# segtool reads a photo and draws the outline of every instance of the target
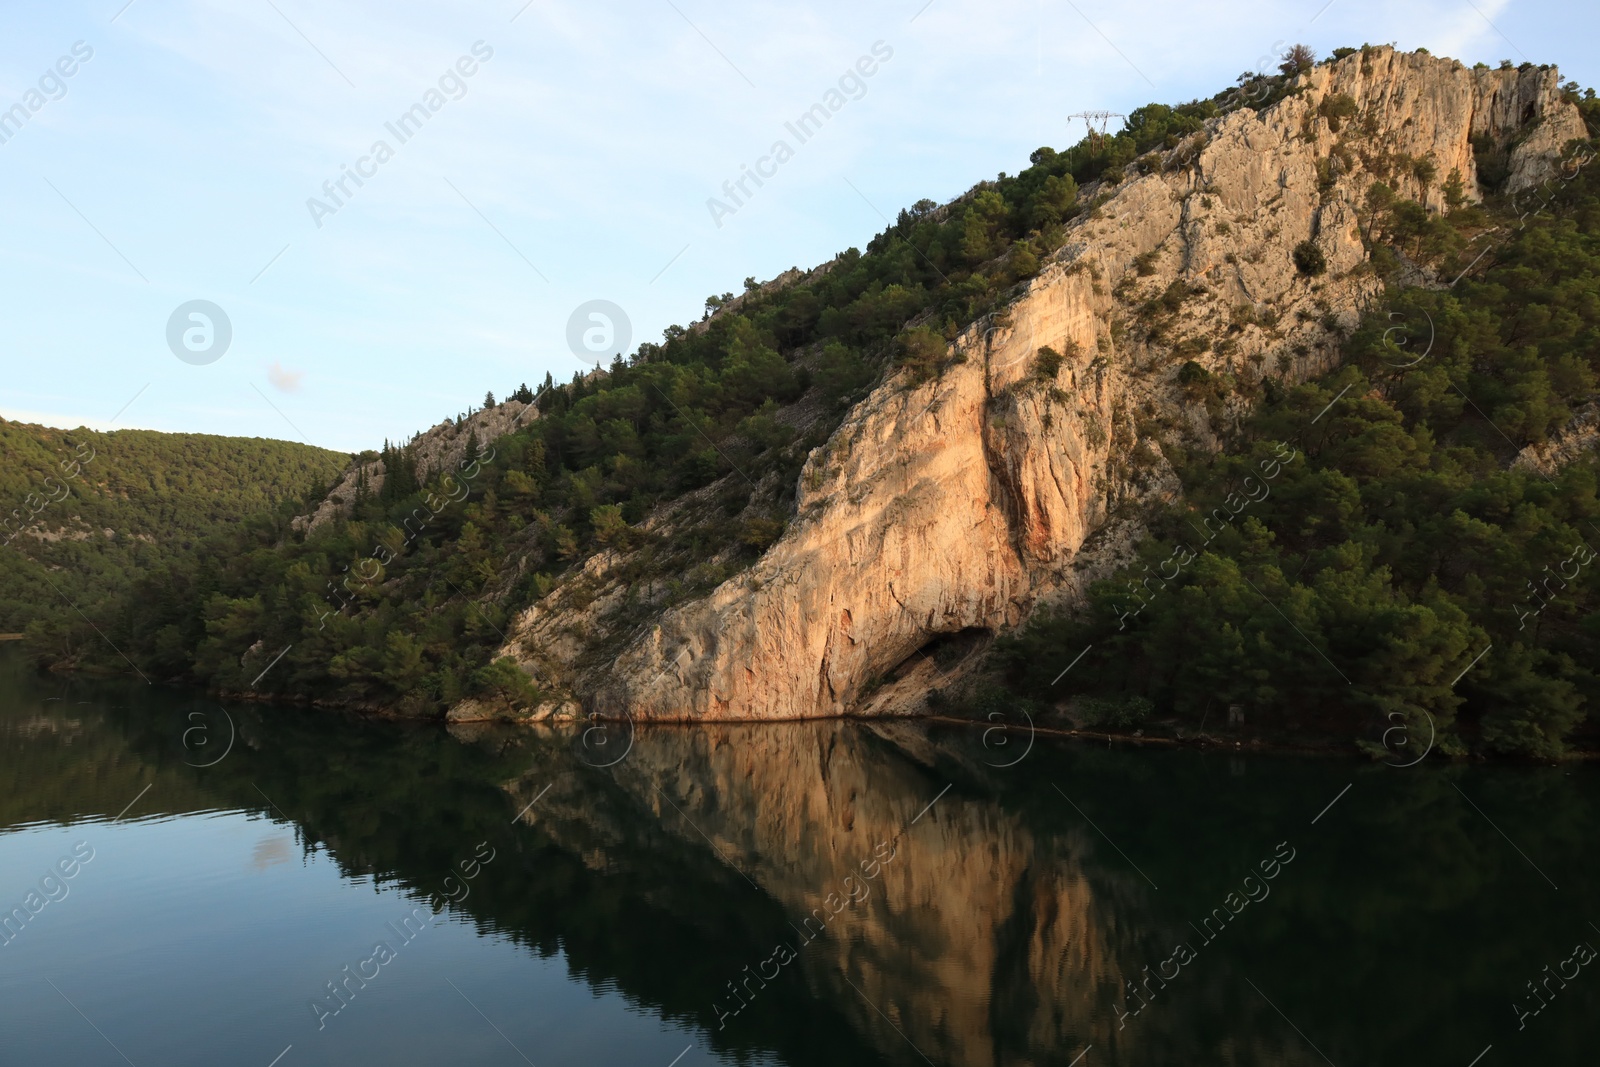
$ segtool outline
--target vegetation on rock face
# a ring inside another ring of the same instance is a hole
[[[1299,243],[1293,250],[1292,257],[1298,271],[1302,274],[1309,276],[1314,276],[1322,274],[1326,271],[1326,258],[1324,254],[1313,241],[1308,240]]]
[[[1039,615],[1022,633],[1001,641],[995,657],[1010,691],[1036,703],[1070,700],[1104,722],[1106,703],[1140,699],[1191,727],[1220,721],[1231,703],[1249,709],[1252,728],[1376,737],[1395,725],[1449,753],[1480,751],[1557,757],[1600,692],[1600,504],[1595,493],[1600,467],[1591,451],[1549,471],[1515,460],[1521,450],[1548,442],[1581,410],[1594,411],[1600,366],[1600,168],[1576,169],[1577,154],[1563,179],[1546,184],[1537,211],[1461,206],[1446,216],[1428,216],[1376,186],[1370,232],[1376,264],[1423,261],[1452,286],[1393,288],[1346,343],[1341,370],[1289,390],[1264,378],[1263,401],[1219,454],[1178,456],[1185,497],[1153,517],[1136,561],[1093,587],[1084,611]],[[1591,92],[1580,104],[1594,130],[1600,111]],[[1061,666],[1086,646],[1093,646],[1057,686]],[[1467,270],[1484,245],[1494,242],[1492,252]]]

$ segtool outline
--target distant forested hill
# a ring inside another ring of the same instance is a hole
[[[0,420],[0,570],[0,632],[27,632],[36,654],[53,662],[76,662],[84,640],[100,640],[84,622],[108,631],[118,628],[110,615],[122,611],[133,580],[190,554],[208,538],[238,526],[246,519],[281,508],[292,509],[322,495],[350,457],[302,444],[270,440],[124,430],[103,433],[84,429],[70,431]]]

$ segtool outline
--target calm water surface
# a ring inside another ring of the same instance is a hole
[[[842,723],[595,731],[406,727],[296,710],[218,704],[170,690],[38,678],[0,657],[0,911],[0,1063],[95,1065],[338,1064],[627,1065],[1296,1065],[1592,1063],[1600,1036],[1600,968],[1577,945],[1600,946],[1596,767],[1423,767],[1030,742],[1025,725],[1004,733]]]

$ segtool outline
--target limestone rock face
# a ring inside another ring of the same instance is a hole
[[[1480,195],[1473,137],[1486,138],[1507,152],[1508,188],[1524,188],[1553,176],[1555,151],[1584,130],[1575,108],[1561,100],[1555,70],[1472,71],[1454,61],[1378,48],[1302,74],[1297,93],[1259,113],[1245,108],[1225,115],[1162,157],[1145,157],[1114,187],[1084,189],[1099,205],[1074,219],[1063,246],[1006,310],[971,326],[951,345],[951,363],[932,381],[893,374],[855,408],[803,469],[795,519],[759,562],[703,598],[666,612],[627,646],[604,676],[564,680],[590,712],[660,719],[793,718],[918,711],[925,692],[959,674],[988,637],[1020,624],[1039,602],[1075,596],[1085,578],[1074,568],[1087,538],[1106,527],[1118,502],[1174,493],[1178,487],[1156,439],[1140,428],[1162,420],[1188,425],[1200,442],[1215,442],[1207,416],[1188,405],[1173,378],[1184,361],[1298,381],[1332,368],[1341,338],[1380,289],[1362,242],[1366,191],[1376,179],[1436,210],[1444,205],[1443,185],[1455,172],[1469,197]],[[1310,276],[1297,269],[1293,253],[1305,241],[1322,251],[1327,272]],[[1053,379],[1039,374],[1036,352],[1046,345],[1065,357]],[[526,614],[548,633],[563,627],[537,608]],[[506,654],[527,648],[514,632]]]

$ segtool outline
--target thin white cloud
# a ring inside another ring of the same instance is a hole
[[[270,384],[279,391],[287,393],[294,393],[299,391],[305,372],[283,368],[279,362],[275,361],[268,367],[267,377]]]

